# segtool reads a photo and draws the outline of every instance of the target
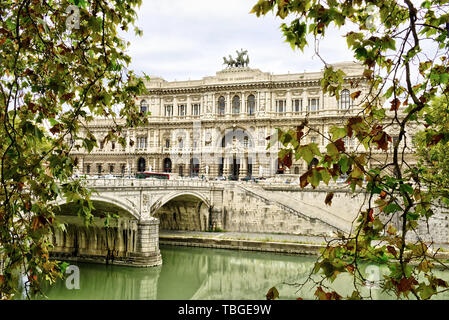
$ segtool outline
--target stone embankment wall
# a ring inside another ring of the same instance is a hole
[[[441,203],[439,203],[432,206],[433,214],[428,220],[421,218],[418,225],[416,232],[410,230],[407,234],[407,240],[412,241],[416,241],[419,239],[426,242],[432,242],[438,244],[449,244],[449,208]],[[401,228],[400,227],[398,222],[397,229]]]
[[[295,208],[295,204],[285,205],[270,196],[258,195],[253,192],[237,187],[225,190],[223,203],[225,204],[222,211],[222,229],[229,231],[247,232],[278,233],[312,235],[330,235],[338,231],[338,228],[325,219],[318,219],[313,214],[307,215],[306,211],[304,216],[298,210],[302,208]]]

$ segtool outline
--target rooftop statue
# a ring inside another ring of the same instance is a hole
[[[241,51],[236,50],[237,56],[235,59],[230,55],[228,60],[226,57],[223,57],[224,61],[224,64],[226,64],[228,68],[232,68],[247,67],[249,63],[249,59],[248,52],[249,51],[241,49]]]

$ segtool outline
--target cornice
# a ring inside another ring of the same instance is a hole
[[[167,87],[163,88],[152,88],[148,89],[150,95],[184,94],[205,93],[210,92],[233,91],[240,91],[256,89],[273,89],[294,88],[321,87],[321,78],[317,79],[304,79],[281,81],[262,81],[242,83],[214,84],[205,85],[188,87],[189,86],[174,88]],[[363,80],[363,77],[355,76],[345,78],[346,81]]]

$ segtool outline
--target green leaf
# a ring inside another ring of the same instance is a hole
[[[345,128],[335,127],[335,126],[330,129],[330,133],[332,134],[332,140],[337,140],[346,136],[347,134],[347,129]]]
[[[389,214],[387,213],[392,213],[400,211],[402,211],[402,209],[398,204],[394,203],[389,203],[383,210],[383,212]]]

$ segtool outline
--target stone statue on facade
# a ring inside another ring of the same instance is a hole
[[[228,60],[226,57],[223,57],[224,61],[224,64],[228,65],[227,66],[227,68],[234,68],[247,67],[249,64],[249,60],[248,51],[246,50],[241,49],[241,51],[236,50],[237,56],[235,59],[230,55]]]

